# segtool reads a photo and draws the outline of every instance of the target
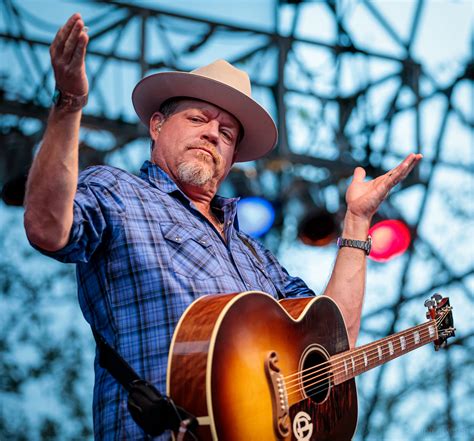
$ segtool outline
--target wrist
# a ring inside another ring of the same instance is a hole
[[[368,232],[370,227],[371,219],[359,216],[347,211],[344,220],[342,235],[343,237],[357,240],[361,240],[366,241],[368,236]]]
[[[83,107],[87,104],[88,98],[88,93],[81,95],[77,95],[70,93],[66,92],[62,90],[56,86],[52,99],[53,104],[55,110],[60,110],[65,113],[72,113],[81,111]]]
[[[80,109],[77,111],[73,111],[66,109],[57,107],[53,105],[50,110],[48,118],[48,122],[55,123],[53,122],[64,124],[64,123],[68,124],[74,122],[80,122],[82,115],[82,110]]]

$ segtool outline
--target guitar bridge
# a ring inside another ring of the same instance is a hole
[[[289,418],[289,410],[287,394],[283,376],[280,372],[278,365],[278,357],[275,351],[271,351],[268,355],[265,361],[265,372],[269,383],[272,402],[274,431],[277,438],[282,439],[289,435],[290,431]]]

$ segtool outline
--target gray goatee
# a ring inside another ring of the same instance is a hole
[[[213,176],[213,170],[209,165],[205,165],[193,162],[184,162],[179,164],[177,170],[179,179],[184,183],[195,186],[199,187],[203,186],[212,180]]]

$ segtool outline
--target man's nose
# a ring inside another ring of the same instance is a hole
[[[209,121],[205,126],[202,134],[202,138],[215,145],[217,144],[219,137],[219,123],[216,121]]]

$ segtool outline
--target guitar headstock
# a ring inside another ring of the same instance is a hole
[[[455,335],[455,330],[453,320],[452,308],[450,305],[448,297],[443,297],[439,293],[435,293],[430,299],[426,300],[424,304],[428,309],[426,315],[428,319],[436,320],[438,335],[438,339],[434,341],[435,350],[438,350],[447,346],[447,339]]]

